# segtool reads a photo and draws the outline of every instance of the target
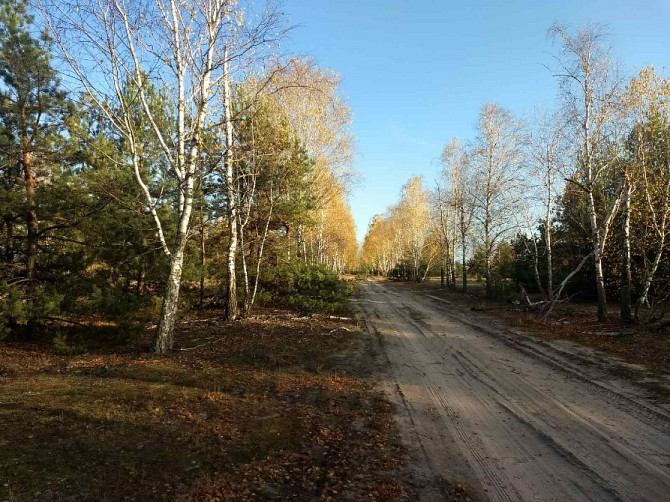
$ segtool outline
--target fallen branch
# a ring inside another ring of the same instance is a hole
[[[351,330],[345,327],[337,327],[325,333],[322,333],[322,335],[326,336],[331,335],[337,331],[342,331],[351,332]]]
[[[583,257],[583,258],[579,264],[561,283],[557,291],[554,295],[554,299],[550,303],[548,308],[546,312],[542,318],[542,321],[546,321],[546,320],[551,313],[553,309],[558,302],[561,294],[564,288],[572,277],[578,273],[584,265],[589,258],[593,255],[593,251]]]
[[[89,326],[80,322],[66,319],[57,317],[46,316],[48,317],[43,317],[43,319],[48,320],[70,324],[75,325],[82,327],[87,327]]]
[[[536,302],[531,301],[523,285],[520,285],[521,290],[520,294],[525,307],[534,310],[536,307],[547,304],[550,301],[546,300],[543,300]]]
[[[180,321],[180,324],[187,324],[205,322],[214,322],[218,320],[218,318],[216,317],[210,317],[212,318],[197,319],[193,319]]]
[[[284,319],[303,320],[312,319],[313,315],[306,316],[297,314],[289,313],[282,314],[258,314],[245,317],[248,319]]]
[[[219,339],[221,338],[218,337],[210,337],[207,342],[193,346],[194,347],[179,348],[174,350],[183,351],[189,351],[209,345],[215,342]]]

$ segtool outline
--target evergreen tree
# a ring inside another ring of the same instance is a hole
[[[38,188],[41,182],[49,180],[56,174],[64,139],[62,131],[69,107],[64,92],[60,89],[58,75],[51,65],[49,50],[51,42],[46,33],[34,34],[33,17],[27,13],[27,2],[23,0],[1,0],[0,5],[0,80],[2,84],[0,91],[0,153],[2,157],[3,219],[5,223],[5,259],[12,262],[15,256],[14,225],[20,221],[25,227],[25,244],[22,251],[26,277],[29,281],[35,278],[40,234]]]

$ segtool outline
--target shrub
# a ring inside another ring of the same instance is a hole
[[[274,304],[294,308],[301,311],[312,313],[344,313],[346,309],[346,299],[355,289],[353,284],[341,282],[335,272],[322,265],[292,261],[275,268],[267,269],[261,277],[260,284],[263,291],[265,301],[271,300]]]
[[[83,346],[79,345],[74,345],[68,344],[67,339],[67,335],[61,333],[57,333],[52,340],[54,350],[57,354],[66,355],[73,355],[80,354],[86,352],[86,350]]]
[[[37,338],[44,319],[58,315],[64,295],[55,292],[42,285],[32,285],[28,287],[22,287],[18,284],[10,284],[3,281],[0,285],[0,338],[4,338],[14,331],[25,331],[30,338]]]

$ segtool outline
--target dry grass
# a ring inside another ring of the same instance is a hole
[[[368,371],[372,364],[369,342],[355,322],[318,317],[303,319],[265,317],[230,323],[194,320],[180,324],[177,339],[182,349],[166,357],[156,357],[144,349],[119,353],[105,351],[75,356],[56,355],[47,345],[0,343],[0,500],[331,500],[406,500],[405,486],[396,478],[402,459],[389,405],[377,391]]]

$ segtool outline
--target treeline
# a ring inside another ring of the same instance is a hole
[[[550,312],[556,302],[575,297],[587,301],[597,300],[599,320],[608,318],[608,298],[618,298],[621,318],[627,321],[638,319],[657,320],[664,315],[670,290],[670,265],[667,261],[670,206],[670,82],[649,66],[628,80],[619,76],[605,34],[599,26],[587,26],[574,32],[555,24],[549,32],[557,44],[553,72],[559,84],[558,107],[522,122],[512,112],[494,103],[481,107],[474,138],[468,141],[450,140],[444,148],[438,186],[431,194],[421,187],[421,180],[413,177],[403,190],[401,202],[371,222],[363,248],[363,260],[373,272],[421,280],[439,265],[443,284],[468,291],[468,274],[484,279],[489,299],[519,294],[527,306]]]
[[[351,176],[349,168],[355,142],[351,133],[351,111],[338,95],[339,77],[332,72],[318,68],[312,60],[281,57],[279,44],[288,34],[285,17],[270,4],[259,11],[230,0],[197,0],[185,2],[40,1],[31,6],[24,0],[0,1],[0,335],[36,337],[58,324],[81,324],[82,320],[111,323],[117,332],[130,332],[149,321],[159,321],[153,346],[159,353],[171,349],[178,306],[223,305],[227,320],[249,312],[260,299],[299,303],[301,290],[319,292],[320,286],[335,287],[337,275],[355,264],[358,256],[354,224],[346,195]]]

